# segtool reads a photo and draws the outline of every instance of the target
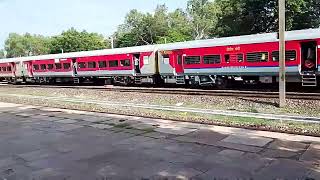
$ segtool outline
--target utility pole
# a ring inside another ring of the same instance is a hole
[[[114,49],[114,37],[112,36],[110,37],[111,41],[111,48]]]
[[[286,77],[285,52],[285,0],[279,0],[279,101],[279,107],[283,107],[286,106]]]
[[[4,58],[7,58],[7,55],[8,53],[5,49],[3,52]]]

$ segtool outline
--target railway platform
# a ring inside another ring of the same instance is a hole
[[[192,179],[196,180],[215,179],[255,179],[259,180],[280,179],[300,179],[305,180],[320,179],[320,137],[306,136],[244,129],[173,121],[167,120],[80,111],[5,103],[0,102],[0,180],[14,180],[71,179],[77,180],[104,179],[145,179]]]

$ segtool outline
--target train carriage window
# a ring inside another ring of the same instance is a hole
[[[275,61],[279,61],[279,51],[273,51],[272,54],[272,60]]]
[[[109,62],[109,67],[118,67],[118,60],[112,60],[110,61]]]
[[[285,52],[285,57],[286,61],[295,61],[296,59],[296,51],[294,50],[290,50]],[[273,51],[272,54],[272,60],[275,61],[279,61],[279,51]]]
[[[177,57],[177,62],[180,66],[182,63],[182,57],[183,56],[179,55]]]
[[[149,64],[149,56],[144,56],[143,59],[144,66],[145,65]],[[130,61],[129,62],[130,64]]]
[[[245,55],[241,54],[237,54],[237,61],[239,62],[243,62],[244,57],[243,56]]]
[[[35,70],[39,70],[39,65],[33,65],[33,69]]]
[[[7,71],[6,67],[2,67],[2,71]]]
[[[163,64],[170,64],[170,56],[167,54],[163,54],[162,57]]]
[[[226,63],[230,63],[230,55],[229,54],[225,54],[224,57],[225,57],[225,61]]]
[[[2,69],[0,66],[0,71],[1,73]]]
[[[127,67],[130,66],[130,60],[128,59],[124,60],[122,60],[120,61],[120,65],[123,66]]]
[[[185,64],[200,64],[200,58],[201,60],[200,56],[186,56],[185,59]]]
[[[93,62],[88,62],[88,68],[96,68],[96,62],[92,61]]]
[[[70,69],[71,66],[70,63],[63,63],[63,68],[66,69]]]
[[[7,69],[7,71],[11,71],[11,66],[8,66]]]
[[[55,68],[58,69],[62,69],[62,65],[59,63],[55,63]]]
[[[40,66],[41,70],[46,70],[46,65],[45,64],[41,64]]]
[[[98,62],[99,68],[106,68],[107,66],[107,62],[105,61],[100,61]]]
[[[247,53],[247,62],[267,62],[269,57],[268,52],[255,52],[251,53]]]
[[[296,60],[296,51],[292,50],[294,51],[286,51],[285,56],[286,56],[286,60],[288,60],[292,61]]]
[[[81,69],[82,68],[86,68],[86,66],[85,62],[79,62],[78,65],[79,63],[78,67]]]
[[[204,64],[217,64],[221,63],[221,56],[219,55],[206,55],[208,56],[204,56]]]
[[[54,64],[48,64],[48,70],[52,70],[54,66],[52,65]]]

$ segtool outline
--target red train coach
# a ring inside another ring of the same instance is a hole
[[[0,78],[5,79],[7,77],[14,78],[15,75],[14,72],[13,68],[12,63],[0,63]]]
[[[15,58],[1,60],[0,69],[4,66],[7,71],[0,71],[0,77],[3,77],[14,82],[21,81],[29,81],[43,83],[71,82],[78,83],[86,81],[99,81],[111,83],[135,84],[150,83],[156,84],[165,83],[200,85],[216,85],[220,87],[224,87],[236,80],[241,80],[246,83],[275,83],[278,81],[279,61],[279,50],[277,35],[276,33],[261,34],[241,36],[165,44],[102,50],[82,52]],[[320,59],[318,56],[320,49],[320,29],[306,29],[308,30],[291,31],[286,33],[286,50],[287,82],[302,82],[302,86],[317,86],[317,76],[319,76],[319,67]]]
[[[61,82],[62,80],[67,81],[72,81],[74,77],[74,73],[71,66],[72,66],[72,60],[69,58],[63,59],[65,58],[60,58],[62,59],[54,59],[38,60],[34,60],[30,62],[31,67],[32,68],[28,69],[33,75],[34,80],[38,81],[39,83],[46,82],[50,83]]]
[[[101,81],[105,82],[105,80],[113,81],[121,83],[134,83],[139,84],[145,82],[150,83],[154,82],[154,76],[156,72],[156,53],[155,46],[152,45],[146,46],[123,48],[92,51],[70,53],[47,55],[37,56],[18,58],[4,59],[3,62],[9,62],[20,68],[16,68],[17,74],[14,78],[10,76],[6,76],[7,79],[14,82],[21,81],[26,81],[42,83],[48,83],[69,82],[80,83],[87,80]],[[25,65],[21,67],[19,64]]]
[[[224,87],[235,79],[239,78],[247,82],[274,83],[278,81],[279,65],[279,47],[276,33],[261,34],[203,40],[159,45],[158,49],[160,53],[159,71],[165,82],[172,83],[183,84],[188,83],[198,85],[203,85],[214,84]],[[287,82],[302,82],[302,86],[316,86],[320,60],[318,54],[320,51],[320,29],[310,29],[306,30],[292,31],[286,33],[286,50]]]

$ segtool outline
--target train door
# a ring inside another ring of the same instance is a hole
[[[178,53],[175,58],[176,59],[175,64],[175,70],[177,75],[182,74],[184,73],[183,68],[183,57],[182,53]]]
[[[22,62],[16,62],[15,65],[15,69],[14,67],[15,72],[15,76],[18,77],[24,77],[28,74],[27,71],[27,65]]]
[[[135,74],[141,74],[140,63],[140,54],[134,54],[133,56],[134,66]]]
[[[305,42],[301,43],[301,70],[302,72],[309,71],[316,71],[317,67],[317,44],[315,41],[311,41],[309,42]]]
[[[28,77],[32,77],[33,76],[32,67],[32,62],[30,61],[28,62],[24,62],[24,64],[26,72],[26,76]]]
[[[74,75],[77,76],[77,70],[78,66],[76,58],[72,58],[72,67]]]

